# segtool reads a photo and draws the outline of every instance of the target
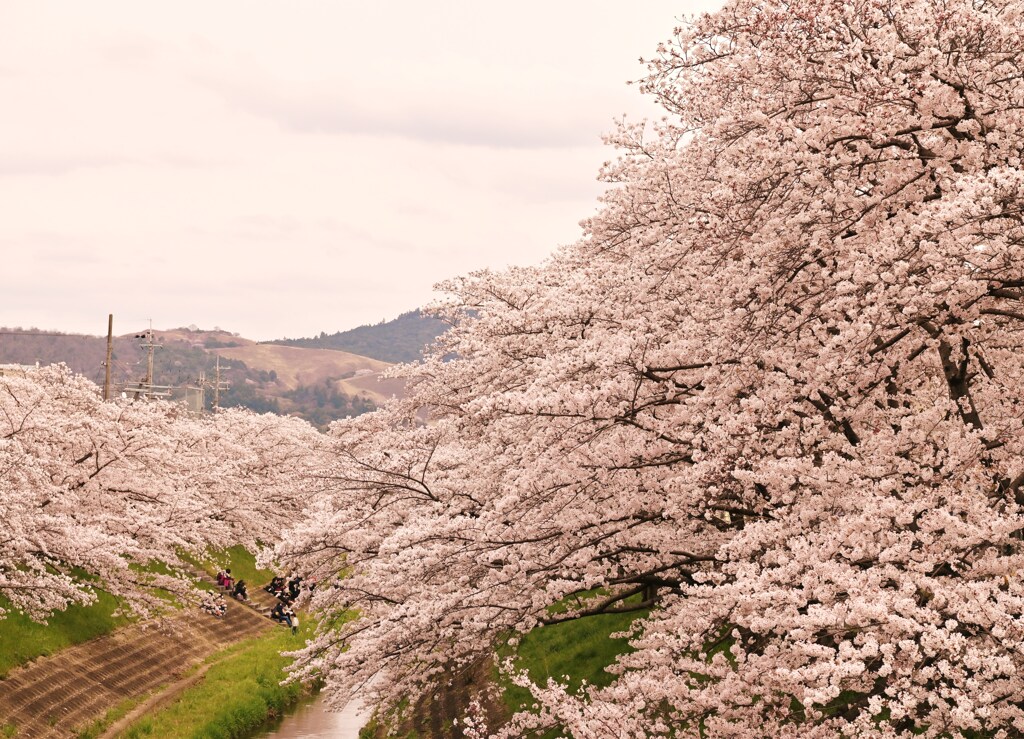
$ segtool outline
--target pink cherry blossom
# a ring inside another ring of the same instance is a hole
[[[971,731],[1007,736],[1024,733],[1024,585],[1021,580],[1024,428],[1024,171],[1024,23],[1019,2],[953,0],[732,0],[720,11],[685,24],[658,51],[641,86],[664,106],[666,118],[650,126],[624,125],[609,138],[622,152],[601,175],[612,186],[581,239],[538,267],[472,274],[443,286],[451,297],[436,307],[455,324],[425,364],[404,368],[411,394],[383,411],[336,425],[333,481],[277,550],[281,561],[324,582],[310,602],[331,624],[299,657],[299,673],[323,675],[340,702],[357,690],[389,711],[486,654],[511,633],[597,612],[651,608],[630,633],[633,652],[618,659],[614,685],[574,693],[557,684],[532,686],[540,713],[516,719],[506,737],[558,723],[577,737],[949,736]],[[361,617],[342,626],[332,619],[350,608]],[[608,595],[577,601],[574,597],[597,586]],[[546,610],[560,599],[574,607],[563,615]]]
[[[192,576],[178,556],[185,552],[204,557],[211,549],[242,543],[254,548],[277,541],[280,532],[304,507],[313,472],[324,463],[318,459],[321,435],[302,421],[231,410],[204,418],[188,413],[183,406],[160,402],[102,403],[97,386],[59,365],[0,379],[0,591],[13,605],[39,618],[70,603],[91,603],[97,586],[123,599],[128,607],[146,615],[167,605],[157,594],[162,589],[193,599]],[[173,574],[150,574],[142,570],[153,560],[170,565]]]

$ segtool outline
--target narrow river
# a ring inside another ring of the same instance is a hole
[[[349,703],[341,712],[332,712],[327,710],[326,701],[323,697],[318,696],[309,701],[302,703],[292,712],[283,717],[279,725],[256,735],[257,738],[294,739],[358,739],[359,729],[365,724],[369,717],[356,702]]]

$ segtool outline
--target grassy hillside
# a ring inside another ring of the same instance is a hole
[[[393,320],[371,325],[366,325],[328,335],[322,332],[318,337],[278,340],[270,343],[298,347],[341,350],[391,363],[414,362],[421,358],[423,349],[447,330],[448,326],[438,319],[423,315],[418,309],[404,314]]]
[[[126,618],[113,615],[119,605],[115,598],[102,591],[97,591],[98,601],[89,606],[72,606],[65,610],[52,614],[46,624],[35,622],[20,611],[10,609],[10,604],[0,596],[0,607],[10,610],[0,620],[0,673],[0,679],[15,667],[38,657],[53,654],[63,649],[110,632],[127,622]]]
[[[612,634],[625,632],[636,618],[643,616],[646,612],[598,615],[535,629],[526,634],[516,648],[507,648],[500,653],[501,659],[513,654],[518,668],[526,670],[536,684],[544,685],[549,678],[568,686],[571,691],[576,691],[584,684],[600,687],[610,685],[616,676],[606,671],[618,655],[632,651],[626,639],[611,639]],[[530,693],[508,681],[500,680],[506,705],[511,713],[526,709],[533,703]]]
[[[521,637],[517,643],[506,644],[497,650],[496,661],[500,662],[511,656],[517,669],[526,670],[536,684],[543,685],[550,679],[568,687],[569,691],[578,691],[584,686],[604,687],[613,683],[617,676],[606,670],[619,655],[633,651],[626,639],[611,636],[628,631],[634,620],[648,614],[647,610],[633,612],[604,614],[536,628]],[[393,717],[376,715],[360,733],[361,739],[384,739],[391,736],[407,739],[447,736],[440,727],[449,726],[468,706],[471,700],[478,700],[494,729],[515,713],[530,709],[534,702],[529,691],[519,687],[499,674],[496,664],[484,661],[482,672],[452,675],[441,689],[420,699],[405,718],[397,722]],[[497,684],[501,700],[496,704],[486,686]],[[534,739],[554,739],[565,735],[555,729]]]
[[[215,351],[223,357],[240,361],[251,368],[274,372],[278,384],[285,390],[294,390],[300,387],[316,386],[327,380],[354,376],[358,373],[377,373],[387,368],[387,363],[343,351],[312,348],[303,348],[266,344],[250,343],[233,347],[220,348]]]

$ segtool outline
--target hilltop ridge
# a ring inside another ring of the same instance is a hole
[[[154,384],[171,387],[170,396],[211,408],[217,359],[225,386],[220,393],[221,407],[243,406],[256,411],[297,415],[322,428],[337,419],[361,414],[404,392],[404,381],[381,377],[390,364],[419,361],[425,349],[449,328],[447,324],[416,309],[384,322],[307,338],[255,341],[223,329],[204,330],[194,326],[153,331],[158,348],[154,358]],[[106,337],[30,329],[0,328],[0,363],[33,364],[62,363],[100,385],[104,382]],[[138,337],[144,329],[115,336],[111,375],[115,392],[146,377],[146,354]],[[206,392],[200,395],[200,378],[205,376]]]
[[[418,308],[400,315],[394,319],[371,325],[365,325],[328,335],[324,331],[317,337],[275,340],[267,343],[288,346],[346,351],[390,363],[405,363],[418,361],[422,356],[424,349],[448,329],[448,325],[440,319],[426,315]]]

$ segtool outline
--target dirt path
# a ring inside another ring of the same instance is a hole
[[[193,611],[174,616],[158,626],[128,626],[107,635],[36,660],[11,672],[0,683],[0,727],[11,724],[17,727],[16,739],[33,739],[37,737],[71,737],[126,698],[142,697],[161,686],[181,680],[185,672],[219,649],[275,627],[265,616],[275,599],[260,590],[252,594],[252,608],[229,599],[227,614],[221,618]]]

